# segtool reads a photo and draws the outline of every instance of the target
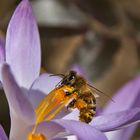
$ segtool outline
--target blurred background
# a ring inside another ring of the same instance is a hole
[[[122,86],[129,80],[138,74],[140,70],[140,4],[140,0],[30,0],[33,7],[34,13],[38,23],[41,40],[42,52],[42,68],[46,71],[52,73],[64,73],[68,71],[73,68],[82,70],[85,76],[88,80],[92,81],[94,86],[111,96]],[[20,0],[0,0],[0,36],[5,37],[7,26],[9,22],[11,16],[13,12]],[[7,132],[8,135],[10,126],[9,128],[10,123],[8,111],[8,106],[4,94],[0,94],[0,123],[3,125]],[[107,100],[101,99],[98,106],[102,107],[106,104]],[[135,137],[137,136],[135,133]]]

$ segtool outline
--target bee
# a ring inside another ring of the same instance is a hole
[[[97,92],[104,93],[87,83],[87,81],[83,76],[79,75],[74,71],[70,71],[69,73],[65,75],[61,74],[62,78],[63,77],[59,84],[57,85],[59,89],[59,86],[67,86],[74,89],[72,92],[67,92],[65,96],[71,96],[72,94],[76,94],[75,98],[71,100],[67,106],[67,108],[72,108],[72,109],[76,108],[78,109],[80,113],[79,114],[79,120],[86,123],[90,123],[95,115],[96,113],[96,98],[95,98],[97,94],[96,94]]]
[[[66,75],[64,76],[62,80],[61,85],[66,85],[74,88],[75,90],[73,92],[69,93],[68,92],[66,96],[68,96],[72,94],[77,93],[77,94],[76,98],[71,101],[67,106],[67,108],[78,108],[79,112],[80,112],[79,115],[79,120],[83,122],[88,123],[92,121],[94,114],[95,116],[96,110],[96,100],[94,95],[87,84],[86,80],[82,76],[78,75],[75,71],[71,71]]]

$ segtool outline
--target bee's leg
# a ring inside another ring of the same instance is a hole
[[[69,96],[74,92],[65,92],[65,96]]]
[[[79,93],[79,90],[77,89],[75,89],[71,92],[66,92],[66,96],[69,96],[75,93]]]
[[[74,99],[67,105],[67,109],[70,108],[75,108],[76,99]]]

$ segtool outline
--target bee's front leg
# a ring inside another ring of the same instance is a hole
[[[71,92],[65,92],[67,97],[68,96],[69,96],[73,94],[78,94],[79,92],[79,90],[75,89]]]
[[[76,99],[74,99],[67,105],[67,109],[72,108],[74,109],[75,107]]]

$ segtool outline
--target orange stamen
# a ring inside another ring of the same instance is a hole
[[[54,114],[51,114],[44,120],[48,121],[52,119],[56,116],[56,114],[60,112],[60,111],[65,105],[69,100],[70,99],[67,99],[60,105],[59,106],[53,113]]]
[[[41,133],[35,134],[30,133],[28,136],[28,140],[47,140],[45,136],[42,134]]]
[[[69,100],[73,98],[73,99],[76,98],[77,95],[75,94],[71,94],[70,96],[66,96],[66,91],[70,92],[71,93],[73,92],[74,88],[66,86],[62,86],[57,88],[56,88],[52,91],[44,98],[35,111],[36,112],[37,120],[36,118],[36,123],[33,129],[31,134],[29,134],[28,140],[45,140],[47,139],[43,139],[42,134],[36,134],[36,129],[39,123],[43,121],[48,121],[52,119],[56,116],[56,114],[60,112],[63,107],[67,104]]]

